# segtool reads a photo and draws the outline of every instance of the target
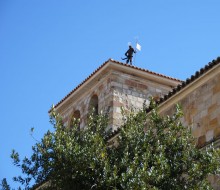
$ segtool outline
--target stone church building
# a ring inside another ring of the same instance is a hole
[[[178,103],[182,106],[184,114],[183,121],[184,124],[191,127],[193,135],[195,136],[199,147],[203,147],[214,141],[216,146],[219,146],[220,140],[220,57],[219,57],[206,65],[185,81],[183,81],[134,66],[126,64],[110,59],[104,63],[60,101],[55,106],[56,110],[60,113],[63,118],[65,126],[69,127],[72,118],[80,118],[80,128],[86,127],[87,116],[91,109],[91,107],[94,107],[96,113],[109,113],[109,129],[111,129],[113,134],[115,134],[122,123],[121,107],[128,110],[132,108],[137,109],[142,108],[144,101],[147,105],[149,102],[149,97],[153,97],[157,102],[159,106],[159,112],[162,114],[171,114],[174,109],[175,104]],[[216,178],[212,178],[212,183],[215,184]],[[217,184],[215,189],[220,189]]]

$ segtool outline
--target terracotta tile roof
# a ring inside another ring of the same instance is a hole
[[[161,104],[161,103],[166,101],[167,100],[175,94],[190,84],[197,79],[202,76],[208,71],[216,65],[220,63],[220,57],[216,58],[218,59],[211,61],[213,62],[210,62],[198,71],[197,70],[193,76],[192,74],[190,78],[188,78],[176,87],[175,87],[167,94],[160,98],[157,102],[157,104]]]
[[[138,70],[142,71],[155,75],[169,79],[180,82],[183,82],[181,80],[174,78],[164,75],[154,72],[150,71],[146,69],[140,68],[133,65],[127,64],[117,61],[116,61],[112,59],[108,59],[111,61],[118,64],[123,65],[127,67],[133,68]]]
[[[157,73],[144,69],[131,65],[127,64],[117,61],[113,60],[114,59],[110,59],[105,62],[92,73],[83,81],[75,88],[69,93],[60,101],[55,105],[55,109],[56,108],[63,102],[72,94],[87,81],[93,76],[106,65],[110,62],[112,62],[116,64],[122,65],[126,67],[128,67],[141,71],[151,74],[162,77],[172,80],[179,82],[183,82],[181,80],[174,78],[170,77]],[[50,108],[49,113],[51,110]]]
[[[188,78],[179,85],[178,86],[173,88],[170,92],[162,97],[157,101],[156,100],[157,105],[159,105],[166,101],[177,93],[197,79],[205,74],[205,73],[218,64],[220,64],[220,57],[217,57],[217,59],[213,60],[206,65],[198,71],[197,70],[193,76],[192,74],[190,78]],[[109,133],[108,139],[110,139],[119,133],[120,129],[119,127],[118,129],[114,131],[110,134]],[[151,108],[149,108],[145,111],[148,112],[152,111],[151,110]]]

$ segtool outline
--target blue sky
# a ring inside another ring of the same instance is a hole
[[[60,1],[56,0],[21,0],[17,1],[7,0],[0,0],[0,103],[1,107],[0,116],[1,120],[0,125],[0,178],[7,177],[12,186],[17,187],[12,182],[11,178],[15,175],[19,174],[20,170],[14,167],[10,158],[11,149],[16,149],[22,157],[31,155],[31,146],[36,142],[29,134],[31,127],[35,128],[34,137],[39,140],[47,130],[52,128],[49,123],[48,110],[88,76],[104,62],[110,58],[120,61],[128,47],[128,41],[134,45],[137,37],[143,51],[137,53],[134,65],[143,68],[159,73],[184,80],[189,77],[210,61],[220,56],[220,40],[219,33],[220,29],[219,0],[139,0],[135,1],[127,0],[108,1],[98,0],[88,1],[64,0]]]

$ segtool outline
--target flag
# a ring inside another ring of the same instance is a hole
[[[136,49],[140,51],[141,51],[141,47],[140,44],[137,43],[136,45]]]

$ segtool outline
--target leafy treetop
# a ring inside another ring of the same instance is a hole
[[[106,129],[108,126],[108,120],[106,116],[101,114],[97,115],[91,114],[88,120],[87,127],[83,130],[78,130],[79,120],[75,120],[73,129],[64,127],[61,117],[52,108],[50,120],[54,128],[54,131],[48,131],[41,140],[32,147],[33,153],[30,158],[25,158],[21,161],[17,152],[13,151],[11,156],[15,166],[21,168],[22,172],[22,176],[15,177],[14,180],[20,183],[23,189],[36,189],[37,187],[41,189],[60,189],[64,190],[75,189],[141,189],[163,190],[172,189],[178,190],[191,189],[212,189],[207,180],[207,176],[211,174],[219,174],[219,170],[220,166],[218,161],[220,153],[219,149],[214,149],[211,145],[202,149],[198,149],[188,127],[183,126],[180,120],[183,114],[179,106],[176,106],[176,112],[171,116],[162,116],[158,114],[156,107],[152,101],[153,108],[150,113],[147,113],[145,107],[137,113],[131,112],[126,115],[126,122],[115,139],[117,142],[115,146],[110,146],[111,139],[108,139],[108,133]],[[5,190],[11,189],[5,178],[2,182],[2,188]],[[34,182],[35,186],[31,186]]]

